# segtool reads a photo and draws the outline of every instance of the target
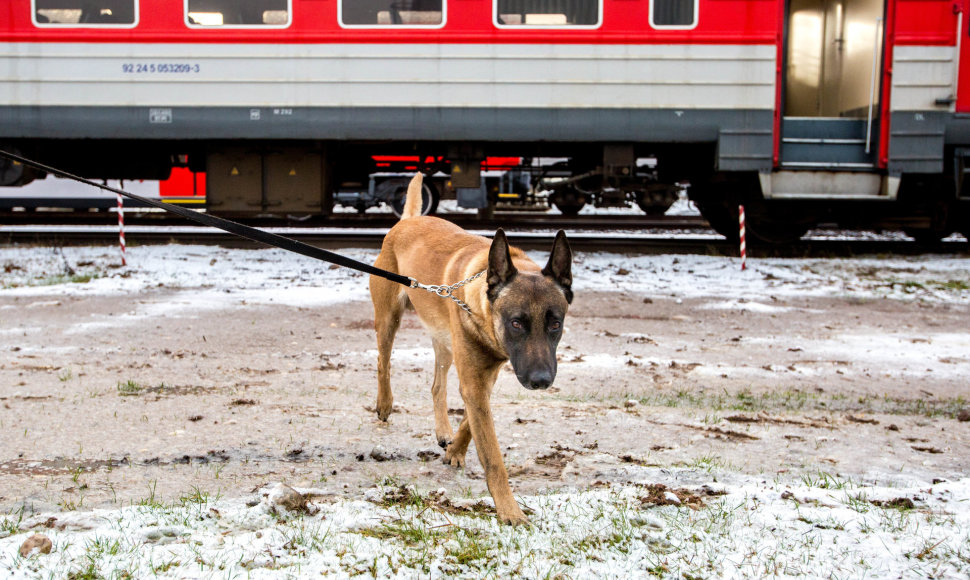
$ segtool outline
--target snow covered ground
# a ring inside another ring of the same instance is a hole
[[[14,533],[0,540],[0,570],[9,577],[92,577],[255,578],[366,577],[391,578],[645,578],[650,576],[688,578],[965,578],[970,567],[970,480],[896,488],[869,488],[822,475],[817,480],[791,483],[733,476],[715,488],[667,488],[657,484],[630,485],[522,498],[521,503],[531,511],[531,526],[514,528],[497,524],[492,516],[478,509],[489,500],[458,500],[433,493],[423,497],[395,484],[379,487],[364,500],[332,502],[311,499],[307,508],[289,511],[272,501],[277,489],[263,489],[251,498],[219,499],[196,492],[169,506],[146,501],[120,510],[45,514],[22,519],[9,515],[5,529],[39,529],[54,542],[50,554],[22,557],[16,552],[26,533]],[[652,482],[664,474],[642,473]],[[297,490],[313,498],[315,490]]]
[[[0,277],[0,288],[9,295],[55,296],[69,294],[133,294],[155,286],[190,289],[193,303],[205,305],[208,297],[231,293],[241,300],[294,305],[317,306],[342,301],[368,299],[367,285],[360,282],[361,274],[276,249],[245,250],[185,245],[160,245],[128,248],[128,269],[121,269],[117,247],[0,247],[0,262],[5,270]],[[741,272],[737,258],[693,255],[627,255],[615,253],[577,253],[574,260],[574,290],[600,290],[679,298],[716,297],[740,304],[770,300],[772,296],[826,296],[966,303],[970,298],[970,258],[959,256],[876,257],[845,259],[748,259],[748,269]],[[340,253],[371,264],[378,250],[349,249]],[[233,302],[220,299],[212,307],[231,307]],[[529,254],[542,264],[547,256],[541,252]],[[67,284],[72,278],[86,281],[82,284]]]
[[[161,503],[149,491],[143,500],[120,509],[47,513],[14,512],[0,517],[0,575],[18,578],[147,578],[429,577],[712,578],[787,577],[892,578],[966,578],[970,573],[970,478],[926,482],[901,476],[894,484],[878,487],[824,472],[798,478],[738,472],[726,466],[701,462],[676,470],[626,464],[626,484],[590,482],[585,488],[518,498],[532,513],[530,527],[501,527],[488,512],[489,498],[465,498],[456,490],[420,495],[399,481],[386,481],[361,498],[336,498],[325,489],[301,489],[309,503],[290,510],[275,503],[281,490],[262,490],[249,497],[212,497],[204,490],[188,490],[177,502]],[[67,295],[109,295],[127,299],[159,287],[173,290],[170,304],[191,304],[192,308],[230,309],[253,303],[317,306],[368,299],[362,275],[280,251],[168,245],[129,248],[127,268],[119,268],[115,247],[0,247],[0,297],[31,297],[32,301],[8,308],[28,307]],[[580,253],[575,264],[576,291],[595,290],[677,299],[710,298],[710,307],[770,312],[775,298],[806,296],[966,305],[970,302],[970,258],[959,256],[879,257],[860,259],[750,259],[743,273],[736,259],[704,256],[633,256],[611,253]],[[33,533],[45,534],[53,543],[49,554],[18,555],[21,544]],[[348,250],[341,253],[371,263],[376,250]],[[157,314],[150,305],[133,311],[130,322]],[[0,325],[0,345],[12,336]]]

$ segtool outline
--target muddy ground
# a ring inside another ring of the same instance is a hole
[[[147,500],[171,501],[196,492],[237,498],[270,481],[282,481],[354,499],[386,476],[427,489],[445,488],[453,496],[488,494],[473,445],[464,471],[443,465],[431,430],[431,345],[412,312],[400,332],[394,363],[395,412],[386,424],[375,416],[375,360],[371,305],[361,300],[325,308],[238,304],[226,309],[194,309],[191,302],[163,287],[124,297],[0,297],[3,333],[0,357],[0,510],[114,507]],[[969,305],[829,298],[786,298],[750,303],[735,300],[652,298],[612,292],[582,292],[569,313],[556,386],[545,392],[525,391],[506,367],[494,395],[496,426],[516,494],[590,486],[599,481],[625,481],[629,465],[688,466],[713,478],[726,471],[799,479],[835,476],[868,482],[946,479],[967,473],[970,466],[970,424],[966,402],[970,372]],[[462,407],[453,370],[448,401],[457,426]]]

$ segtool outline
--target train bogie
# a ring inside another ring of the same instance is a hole
[[[386,205],[399,218],[403,213],[408,184],[413,177],[413,173],[371,173],[366,189],[356,188],[336,192],[334,202],[340,205],[353,208],[362,213],[371,208]],[[436,182],[440,183],[440,179],[429,178],[424,180],[422,187],[422,202],[421,215],[430,215],[436,212],[440,199]]]

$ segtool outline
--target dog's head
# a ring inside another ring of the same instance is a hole
[[[498,229],[490,248],[487,275],[487,296],[492,306],[496,334],[503,343],[519,382],[528,389],[544,389],[552,385],[557,372],[556,349],[562,335],[565,314],[572,300],[571,253],[564,231],[558,231],[547,265],[539,272],[520,272],[514,265],[504,230]]]

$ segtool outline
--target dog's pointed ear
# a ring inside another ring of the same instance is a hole
[[[496,232],[489,251],[487,277],[487,296],[490,301],[494,301],[497,297],[501,288],[515,276],[517,271],[513,264],[505,232],[500,228]]]
[[[556,236],[548,262],[544,269],[542,270],[542,274],[553,279],[563,290],[565,296],[568,303],[572,303],[573,295],[571,288],[572,280],[571,269],[572,255],[566,235],[564,231],[560,230]]]

